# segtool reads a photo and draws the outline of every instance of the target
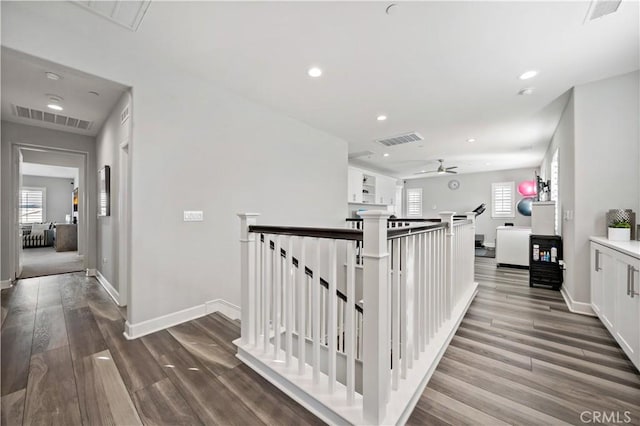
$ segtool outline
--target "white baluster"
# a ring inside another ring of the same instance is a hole
[[[273,298],[274,302],[273,315],[274,347],[273,356],[276,361],[281,347],[281,299],[282,271],[281,240],[281,236],[277,234],[275,241],[274,260],[275,258],[275,280],[273,288]]]
[[[336,357],[337,331],[336,326],[337,304],[337,258],[336,239],[329,240],[329,277],[328,300],[328,375],[329,379],[328,388],[329,392],[333,392],[335,387],[336,377]]]
[[[292,348],[293,344],[292,340],[293,318],[293,284],[292,282],[294,278],[293,273],[293,258],[292,237],[286,237],[286,252],[287,250],[285,277],[284,288],[284,296],[285,306],[284,310],[285,316],[285,337],[286,367],[290,366],[292,355]]]
[[[400,361],[400,289],[401,285],[400,270],[400,252],[401,238],[392,239],[393,245],[393,273],[392,298],[392,304],[391,313],[392,317],[391,324],[392,362],[392,386],[393,390],[398,390],[399,385]]]
[[[446,319],[450,319],[451,316],[452,306],[453,271],[454,267],[453,244],[454,228],[453,224],[454,220],[453,217],[456,212],[441,212],[439,214],[443,222],[448,223],[448,228],[444,245],[445,261],[445,292],[446,296],[445,300],[446,312]]]
[[[345,321],[346,325],[345,334],[346,341],[345,350],[347,361],[346,371],[347,399],[348,404],[353,404],[355,397],[355,330],[356,324],[354,320],[355,314],[355,245],[353,241],[347,242],[347,269],[346,292],[347,301],[346,304],[346,317]]]
[[[320,310],[321,287],[320,280],[320,266],[321,244],[320,240],[316,238],[313,267],[312,294],[312,307],[313,319],[312,323],[313,331],[313,361],[312,365],[313,369],[313,383],[318,385],[320,376],[320,344],[321,340],[320,327],[320,319],[321,321]]]
[[[412,338],[414,353],[414,359],[418,359],[420,354],[421,330],[420,326],[421,304],[421,281],[422,277],[421,262],[421,239],[422,233],[418,236],[412,236],[414,270],[413,298],[412,302],[413,306],[413,338]]]
[[[412,356],[410,353],[408,343],[408,330],[410,322],[408,311],[408,292],[407,290],[409,283],[410,272],[408,264],[409,250],[409,237],[402,237],[400,246],[401,260],[401,276],[400,299],[400,341],[401,345],[400,354],[401,378],[406,380],[408,363]]]
[[[306,297],[307,281],[307,276],[305,271],[306,259],[306,237],[301,237],[301,251],[300,260],[298,264],[298,281],[297,285],[298,293],[298,347],[298,373],[302,376],[305,372],[306,361],[305,357],[306,325],[306,309],[307,301]]]
[[[262,292],[263,284],[262,279],[264,266],[262,252],[263,248],[263,244],[261,241],[261,234],[255,234],[255,260],[256,264],[255,273],[255,298],[253,307],[255,314],[253,341],[256,346],[258,345],[262,322],[262,300],[264,296]]]
[[[271,235],[267,234],[264,234],[263,253],[263,264],[266,266],[263,269],[263,304],[262,309],[263,321],[263,347],[265,354],[268,352],[270,341],[270,307],[272,278],[272,251],[270,247]]]

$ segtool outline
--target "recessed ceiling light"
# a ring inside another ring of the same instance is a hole
[[[57,104],[55,104],[51,103],[53,104],[48,104],[47,107],[54,110],[58,111],[62,111],[63,109],[63,107]]]
[[[61,76],[52,72],[46,72],[45,74],[48,79],[56,81],[61,79]]]
[[[518,95],[529,95],[533,94],[534,90],[534,88],[528,87],[530,88],[525,88],[521,89],[518,93]]]
[[[308,75],[311,77],[316,78],[321,76],[322,75],[322,71],[320,68],[316,67],[313,67],[308,70]]]
[[[471,138],[467,139],[467,141],[468,142],[472,143],[476,141],[476,139],[474,138]]]
[[[387,116],[385,115],[380,115],[377,117],[377,121],[385,121],[387,118]]]
[[[384,153],[383,156],[385,157],[387,157],[391,154],[387,153]]]
[[[534,77],[538,74],[538,71],[532,70],[530,70],[525,72],[519,76],[519,79],[524,80],[530,79]]]
[[[490,162],[486,162],[485,165],[491,165],[491,163]]]
[[[421,170],[420,173],[426,173],[426,170]]]

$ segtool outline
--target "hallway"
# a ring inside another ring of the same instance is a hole
[[[319,420],[236,359],[232,341],[239,336],[239,324],[217,313],[130,342],[123,337],[124,316],[95,279],[77,273],[21,280],[16,287],[2,292],[2,425],[38,423],[99,425],[104,424],[320,424]],[[634,425],[640,420],[640,376],[597,319],[569,313],[558,291],[528,289],[526,270],[496,269],[493,259],[476,259],[476,276],[481,289],[410,419],[409,424],[581,424],[580,413],[597,411],[618,412],[621,420],[628,411]]]

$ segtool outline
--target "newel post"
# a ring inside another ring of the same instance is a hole
[[[256,242],[256,233],[249,233],[249,226],[256,225],[258,213],[237,213],[241,220],[240,231],[241,263],[241,344],[255,344],[255,330],[256,322],[254,305],[255,307],[256,287],[256,250],[255,246]]]
[[[447,223],[448,227],[445,236],[445,251],[444,255],[445,263],[445,289],[446,311],[446,316],[447,320],[451,318],[452,305],[453,301],[452,299],[453,289],[453,279],[454,263],[455,261],[453,253],[454,247],[453,242],[454,230],[453,225],[455,212],[446,211],[439,213],[442,223]]]
[[[387,396],[390,384],[390,343],[389,339],[390,315],[388,308],[388,295],[389,287],[388,276],[387,223],[390,213],[386,211],[367,211],[359,214],[363,219],[363,302],[364,306],[363,327],[363,416],[366,423],[381,424],[386,416]]]

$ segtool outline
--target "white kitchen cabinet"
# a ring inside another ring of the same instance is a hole
[[[383,176],[380,175],[376,177],[376,203],[381,204],[389,205],[393,205],[395,196],[396,188],[396,179]]]
[[[355,168],[349,167],[348,170],[348,202],[357,203],[363,203],[363,172]]]
[[[609,330],[626,354],[638,369],[640,367],[640,242],[635,241],[627,242],[613,242],[603,238],[591,237],[591,305],[594,311]]]
[[[615,294],[615,334],[614,336],[624,351],[640,370],[640,285],[639,281],[640,259],[635,259],[629,256],[622,256],[615,258],[615,263],[617,275]]]
[[[605,326],[613,333],[615,320],[615,292],[610,290],[615,280],[616,273],[612,250],[600,245],[591,243],[591,300],[592,308],[599,317]]]

